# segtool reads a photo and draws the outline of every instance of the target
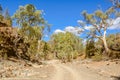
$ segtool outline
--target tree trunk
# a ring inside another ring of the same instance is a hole
[[[108,54],[109,50],[106,40],[106,31],[104,31],[104,34],[102,39],[105,50],[106,54],[107,52]]]
[[[37,48],[39,52],[40,46],[40,42],[42,41],[38,40],[38,45]]]

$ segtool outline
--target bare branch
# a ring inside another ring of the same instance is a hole
[[[94,25],[98,33],[102,36],[102,32],[100,31],[101,29],[102,28],[97,26],[99,25],[93,24],[93,27]]]
[[[102,37],[97,35],[94,36],[94,37],[99,39],[102,40]]]

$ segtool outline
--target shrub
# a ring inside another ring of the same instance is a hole
[[[108,54],[108,55],[111,59],[120,58],[120,34],[118,33],[116,34],[110,34],[107,38],[107,40],[108,46],[110,50]]]
[[[29,45],[27,44],[29,43],[24,43],[24,38],[18,34],[17,33],[16,29],[15,29],[11,27],[0,27],[0,55],[4,58],[6,59],[8,57],[6,56],[11,57],[24,58],[28,59],[28,56],[26,54],[28,50]]]
[[[95,49],[95,44],[93,40],[88,40],[86,46],[86,57],[90,58],[95,55],[96,47]]]
[[[69,32],[65,32],[67,33],[63,33],[53,34],[51,39],[51,43],[53,46],[53,50],[55,51],[56,55],[57,58],[62,60],[65,61],[71,61],[76,58],[81,54],[82,54],[83,50],[82,39],[75,35]]]
[[[101,54],[94,54],[96,55],[92,56],[92,60],[97,61],[99,61],[103,59]]]

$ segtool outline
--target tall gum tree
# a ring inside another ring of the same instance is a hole
[[[38,51],[35,49],[39,49],[40,47],[40,40],[42,40],[42,38],[44,35],[44,31],[46,27],[48,28],[49,26],[43,17],[43,13],[42,10],[37,10],[35,6],[31,4],[28,4],[24,6],[19,6],[19,8],[13,16],[12,19],[13,17],[13,21],[15,21],[17,25],[20,29],[20,31],[19,29],[21,35],[25,37],[26,41],[31,43],[30,47],[31,47],[32,52],[35,53],[34,51]]]
[[[113,22],[113,17],[112,17],[116,11],[115,10],[113,7],[111,7],[105,11],[103,11],[99,9],[95,11],[95,12],[91,14],[87,13],[87,11],[83,11],[82,14],[84,18],[85,21],[83,22],[84,21],[79,21],[79,23],[85,30],[86,25],[88,25],[89,29],[90,29],[88,33],[88,36],[94,38],[92,37],[97,38],[101,40],[102,40],[105,50],[106,54],[107,52],[108,54],[109,50],[106,40],[106,32],[109,27],[112,26]]]
[[[18,24],[17,26],[21,28],[23,32],[23,35],[25,35],[25,34],[29,36],[29,38],[37,37],[35,38],[40,39],[41,39],[42,35],[43,35],[43,31],[46,26],[45,25],[46,23],[43,17],[42,11],[41,10],[37,10],[34,5],[30,4],[28,4],[24,6],[19,6],[19,8],[13,16],[14,17],[12,17],[14,21]],[[38,30],[35,30],[36,29]]]

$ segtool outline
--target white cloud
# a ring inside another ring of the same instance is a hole
[[[111,26],[107,29],[112,30],[120,29],[120,17],[119,17],[115,19],[109,19],[108,18],[107,23],[111,25]],[[92,25],[87,25],[89,26],[85,25],[84,28],[86,30],[90,30],[94,28]],[[76,21],[81,24],[83,24],[85,23],[81,20]]]
[[[54,34],[61,33],[69,32],[74,34],[78,36],[82,33],[81,32],[85,31],[83,29],[79,27],[67,26],[67,28],[66,26],[64,30],[62,30],[58,29],[54,31]]]
[[[79,35],[82,31],[83,33],[83,29],[79,27],[67,26],[65,29],[66,32],[70,32],[76,35]]]
[[[118,24],[113,25],[107,29],[111,30],[120,29],[120,23]]]
[[[85,22],[81,20],[77,20],[77,23],[82,27],[86,25],[86,23]]]
[[[108,28],[109,29],[111,30],[120,29],[120,17],[116,18],[113,22],[113,25]]]
[[[85,23],[81,20],[77,20],[77,22],[81,24],[81,23]]]
[[[80,25],[80,26],[84,27],[84,30],[90,30],[94,28],[92,25],[86,25],[84,21],[80,20],[77,20],[77,21]]]
[[[113,25],[118,24],[120,23],[120,17],[119,17],[114,20]]]
[[[108,19],[106,20],[107,24],[112,25],[113,25],[114,19]]]
[[[87,26],[85,26],[84,29],[89,30],[93,29],[94,27],[91,25]]]
[[[56,34],[61,33],[65,33],[65,31],[58,29],[57,29],[53,32]]]

